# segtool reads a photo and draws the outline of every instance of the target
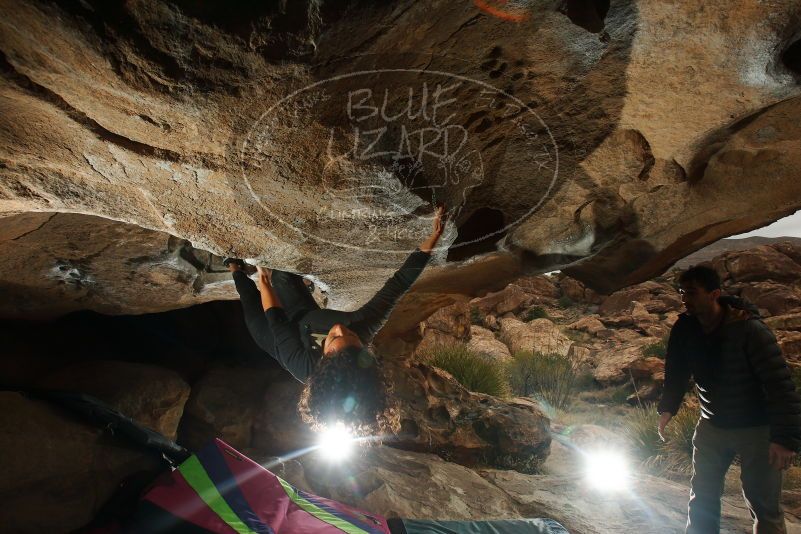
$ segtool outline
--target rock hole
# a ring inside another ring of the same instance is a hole
[[[419,427],[417,423],[413,420],[409,419],[403,419],[401,422],[401,429],[400,434],[405,437],[415,438],[419,436]]]
[[[600,33],[604,27],[604,20],[609,9],[610,5],[610,0],[563,0],[558,11],[564,14],[575,24],[593,33]]]
[[[499,46],[494,46],[490,51],[487,56],[487,57],[492,58],[497,58],[501,56],[502,52],[502,48]]]
[[[488,129],[493,123],[490,119],[485,117],[478,125],[475,129],[476,134],[477,133],[482,133]]]
[[[428,410],[429,416],[433,421],[442,423],[446,423],[451,421],[451,417],[447,409],[443,406],[439,406],[437,407],[431,408]]]
[[[489,73],[489,77],[495,79],[501,76],[506,69],[507,68],[507,64],[505,63],[501,63],[497,69],[492,71]]]
[[[787,48],[782,54],[781,59],[786,68],[798,76],[801,76],[801,39],[798,39]]]
[[[499,210],[487,207],[482,207],[473,212],[458,228],[458,237],[449,250],[447,258],[448,261],[460,261],[478,254],[495,251],[497,242],[504,236],[503,232],[497,233],[505,227],[504,214]],[[462,243],[470,243],[462,245]]]

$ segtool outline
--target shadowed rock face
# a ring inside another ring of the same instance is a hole
[[[95,215],[170,234],[214,254],[255,258],[277,268],[312,274],[327,285],[333,305],[345,309],[364,301],[428,232],[433,203],[447,202],[450,220],[436,261],[459,261],[498,248],[525,272],[564,268],[591,288],[606,292],[652,277],[681,257],[717,239],[766,224],[801,207],[799,112],[799,3],[786,0],[755,8],[750,1],[717,3],[589,2],[533,2],[518,23],[481,11],[471,2],[323,2],[309,1],[241,5],[236,9],[203,7],[194,2],[5,2],[0,8],[0,213],[63,212]]]

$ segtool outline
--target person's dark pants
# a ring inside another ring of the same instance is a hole
[[[717,534],[720,530],[721,498],[723,494],[725,475],[736,454],[741,457],[741,479],[745,500],[754,521],[754,534],[786,534],[783,510],[780,503],[782,479],[782,472],[769,465],[769,426],[725,429],[716,427],[704,419],[699,419],[693,438],[693,473],[691,483],[691,493],[688,510],[687,534]]]
[[[255,342],[264,350],[272,355],[274,348],[274,339],[263,310],[260,293],[255,282],[242,271],[233,271],[233,277],[236,288],[239,294],[247,327]],[[273,270],[271,280],[273,288],[284,311],[290,320],[294,320],[309,310],[319,309],[319,305],[315,301],[300,275],[281,271]]]

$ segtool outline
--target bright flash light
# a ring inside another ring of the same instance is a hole
[[[613,491],[625,489],[628,485],[630,480],[630,475],[627,460],[622,454],[612,451],[599,451],[587,454],[585,459],[586,463],[586,473],[588,481],[592,486],[598,489],[608,491]]]
[[[352,451],[354,439],[343,423],[339,422],[334,425],[326,429],[318,443],[318,449],[329,461],[339,461],[348,457]]]

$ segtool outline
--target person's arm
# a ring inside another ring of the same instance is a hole
[[[801,398],[796,390],[789,368],[774,335],[762,321],[749,320],[750,327],[746,343],[746,352],[753,371],[761,383],[765,394],[770,427],[770,441],[781,445],[790,451],[797,452],[801,446]]]
[[[430,259],[432,250],[436,245],[444,229],[443,217],[444,213],[444,206],[439,206],[435,214],[432,232],[421,244],[417,249],[408,256],[404,263],[374,296],[364,305],[352,313],[353,321],[350,326],[362,339],[366,344],[370,341],[385,323],[398,301],[409,289],[419,276]]]
[[[269,276],[265,269],[259,269],[258,285],[261,296],[262,304],[275,344],[271,355],[299,381],[304,382],[314,369],[316,362],[316,354],[309,350],[303,345],[297,325],[289,321],[274,290]]]
[[[684,335],[684,325],[680,323],[681,317],[671,330],[668,342],[665,361],[665,377],[662,395],[658,405],[657,412],[661,414],[668,413],[672,416],[676,414],[680,407],[685,394],[688,388],[691,369],[681,340]]]

